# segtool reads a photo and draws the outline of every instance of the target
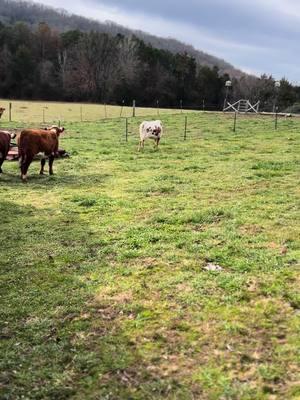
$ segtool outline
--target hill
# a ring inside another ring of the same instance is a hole
[[[110,21],[102,22],[72,14],[62,9],[56,9],[40,4],[22,1],[0,0],[0,21],[4,23],[13,23],[21,21],[33,26],[37,25],[41,22],[45,22],[54,28],[61,32],[76,29],[87,32],[92,30],[115,35],[119,33],[126,36],[134,35],[156,48],[169,51],[173,53],[187,53],[195,58],[198,64],[210,67],[218,66],[221,74],[227,73],[232,77],[240,78],[244,73],[225,61],[204,52],[196,49],[191,45],[183,43],[173,38],[164,38],[156,36],[140,31],[132,30]]]

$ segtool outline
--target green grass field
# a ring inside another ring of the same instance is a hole
[[[96,123],[66,123],[67,133],[61,138],[61,146],[71,153],[71,158],[54,161],[54,177],[38,176],[39,166],[36,161],[30,166],[28,184],[21,183],[17,163],[5,163],[0,181],[1,347],[0,398],[4,400],[33,399],[116,400],[120,399],[283,400],[300,399],[299,184],[300,121],[293,119],[279,120],[278,130],[274,131],[272,118],[239,118],[236,132],[232,133],[232,116],[193,113],[188,116],[187,140],[183,141],[184,115],[162,116],[166,132],[158,151],[147,141],[144,153],[137,153],[139,119],[130,119],[128,143],[124,135],[124,120],[119,119]],[[204,269],[210,263],[220,265],[223,270],[212,272]],[[20,127],[20,121],[10,124],[1,120],[1,127]]]

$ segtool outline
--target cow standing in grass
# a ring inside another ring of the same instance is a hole
[[[155,120],[157,121],[145,121],[141,123],[140,128],[140,141],[138,150],[144,149],[144,143],[147,138],[153,139],[154,141],[154,146],[157,148],[161,137],[163,132],[162,122],[159,120]]]
[[[0,131],[0,173],[2,173],[2,165],[6,158],[9,151],[11,139],[15,137],[16,135],[6,131]]]
[[[64,132],[64,128],[55,126],[50,127],[52,128],[44,129],[26,129],[22,131],[19,137],[18,143],[19,147],[19,159],[21,171],[21,179],[26,182],[27,176],[27,172],[30,165],[35,155],[39,153],[44,153],[45,157],[41,158],[41,167],[40,174],[42,175],[44,172],[44,167],[46,162],[46,158],[50,159],[49,160],[49,174],[52,175],[53,173],[53,164],[55,156],[58,152],[59,139],[60,133]]]

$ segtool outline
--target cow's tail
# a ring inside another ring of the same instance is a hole
[[[24,150],[24,137],[21,132],[21,134],[19,138],[18,149],[18,154],[19,166],[21,169],[22,164],[26,161],[26,152]]]
[[[22,165],[22,163],[23,165],[26,160],[26,154],[20,150],[19,149],[18,156],[19,167],[20,169]]]

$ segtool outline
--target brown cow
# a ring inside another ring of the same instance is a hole
[[[63,127],[54,126],[48,129],[26,129],[21,132],[18,143],[19,145],[19,159],[21,171],[21,179],[26,182],[27,176],[27,172],[30,165],[35,155],[39,153],[44,153],[45,157],[41,159],[41,167],[40,174],[42,175],[44,172],[44,168],[46,161],[47,156],[49,160],[49,174],[52,175],[53,173],[53,164],[54,158],[58,151],[59,137],[60,133],[64,131]]]
[[[2,165],[6,158],[10,147],[11,138],[15,138],[15,134],[11,134],[10,132],[4,131],[0,131],[0,173],[2,173]]]

